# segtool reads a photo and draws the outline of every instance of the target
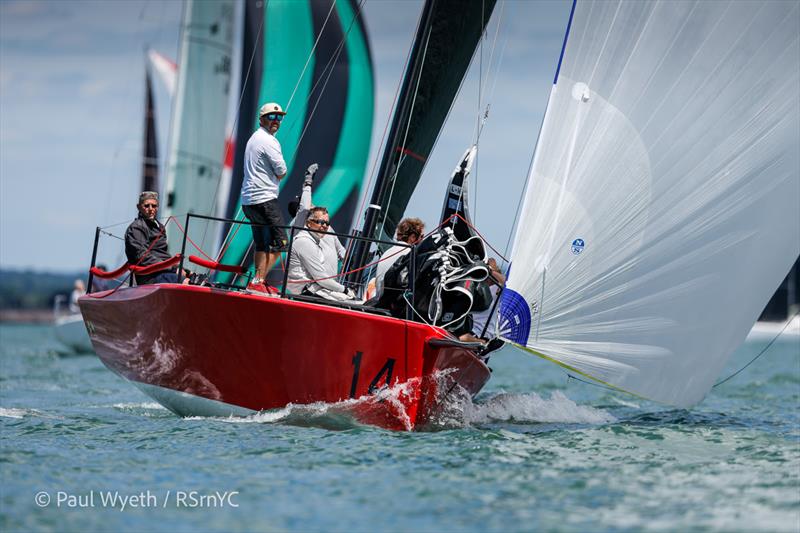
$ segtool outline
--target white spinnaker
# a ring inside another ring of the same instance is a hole
[[[577,4],[558,79],[553,88],[530,176],[512,255],[512,266],[502,306],[500,326],[505,338],[599,381],[659,402],[686,408],[704,397],[800,253],[800,6],[797,2],[733,1],[581,2]]]
[[[172,117],[165,189],[166,197],[161,202],[163,216],[175,215],[182,226],[187,213],[215,215],[225,152],[226,130],[231,75],[235,9],[234,0],[204,1],[188,1],[184,9],[178,70],[178,79]],[[190,236],[202,248],[213,248],[218,237],[216,231],[210,231],[207,222],[196,219],[191,222]],[[182,235],[171,223],[167,228],[171,252],[179,251]]]

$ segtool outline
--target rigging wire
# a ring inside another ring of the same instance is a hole
[[[408,128],[410,125],[410,117],[409,122],[406,128],[406,131],[403,142],[398,148],[402,155],[399,160],[393,176],[391,180],[392,184],[388,201],[385,205],[389,205],[391,201],[400,167],[407,157],[406,153],[403,151],[408,135]],[[460,95],[464,85],[464,78],[462,78],[458,88],[445,117],[443,123],[447,122],[452,111],[455,103]],[[419,69],[421,73],[425,63],[425,56],[428,50],[430,36],[429,32],[423,51],[422,67]],[[417,86],[414,91],[414,97],[411,108],[413,110],[418,92],[419,84],[421,80],[421,75],[417,82]],[[388,215],[388,211],[384,213],[384,218],[380,225],[381,232],[385,233],[385,226]],[[438,134],[430,151],[434,151],[440,137]],[[485,11],[482,7],[482,16]]]
[[[787,320],[783,327],[766,345],[758,354],[742,367],[727,377],[719,381],[711,387],[715,388],[729,381],[742,372],[763,355],[767,352],[770,348],[784,332],[787,328],[800,313],[800,310]],[[573,379],[577,381],[613,392],[619,392],[614,389],[599,383],[593,382],[579,378],[567,372],[568,379]]]
[[[714,384],[711,388],[714,388],[725,383],[743,371],[765,353],[774,343],[800,313],[799,309],[789,320],[787,320],[780,332],[751,360],[741,368],[732,374]]]
[[[404,76],[403,74],[408,71],[410,59],[414,44],[414,40],[412,39],[407,52],[406,58],[404,62],[404,68],[399,78],[395,92],[382,135],[381,140],[378,146],[386,148],[384,144],[386,142],[386,135],[397,106],[399,93],[401,88]],[[372,168],[369,174],[369,179],[367,185],[364,189],[361,202],[358,209],[357,213],[363,213],[362,217],[366,218],[366,214],[364,208],[373,183],[377,176],[377,166],[380,152],[378,152],[374,158]],[[418,33],[422,20],[422,12],[421,12],[414,32],[414,36]]]
[[[485,27],[485,0],[481,1],[481,35],[479,39],[480,44],[479,59],[478,99],[477,104],[477,109],[475,139],[475,146],[478,147],[480,130],[482,99],[482,92],[484,80],[483,77],[483,67],[484,43],[486,34]],[[475,208],[473,214],[473,220],[477,217],[478,178],[478,152],[477,148],[473,162],[474,170],[473,176],[475,185],[475,193],[473,197],[473,203]],[[458,200],[462,202],[463,192],[463,186]],[[465,211],[466,213],[466,206],[464,206]]]
[[[419,72],[420,73],[415,86],[408,119],[405,130],[403,141],[398,148],[401,154],[397,164],[393,175],[390,180],[391,184],[389,191],[389,196],[385,205],[390,205],[397,182],[397,177],[402,164],[408,157],[405,151],[406,143],[408,139],[413,112],[419,92],[419,88],[422,78],[422,72],[424,68],[428,51],[430,36],[429,32],[424,46],[421,64]],[[378,234],[385,233],[385,227],[388,216],[388,209],[383,212],[383,220],[380,224],[381,232]]]
[[[308,56],[305,64],[298,78],[294,88],[286,105],[286,112],[288,113],[297,90],[313,57],[320,40],[324,32],[333,11],[336,5],[337,0],[334,0],[331,5],[324,22]]]
[[[473,163],[474,170],[472,177],[474,184],[473,207],[474,205],[473,220],[477,220],[479,173],[479,167],[478,160],[480,156],[479,144],[482,131],[488,119],[494,92],[499,74],[505,47],[503,49],[498,59],[498,63],[492,75],[492,65],[498,39],[503,20],[505,2],[501,0],[501,7],[490,52],[485,80],[483,74],[483,44],[488,33],[486,29],[482,32],[480,58],[478,102],[477,109],[475,141],[476,150],[475,159]],[[485,110],[481,111],[484,105],[482,99],[483,87],[489,84],[492,79],[492,88],[486,101]],[[482,18],[485,13],[485,2],[482,9]],[[458,200],[462,200],[463,193]]]
[[[620,391],[604,385],[600,383],[590,381],[582,379],[567,372],[566,374],[568,383],[570,379],[599,388],[611,392],[619,393]]]

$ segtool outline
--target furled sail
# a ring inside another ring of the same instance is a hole
[[[240,206],[240,190],[243,177],[243,154],[248,138],[258,126],[258,109],[261,104],[271,101],[279,102],[288,112],[277,135],[288,167],[287,177],[282,181],[279,203],[286,210],[289,199],[300,193],[305,169],[312,163],[319,163],[314,186],[314,203],[328,207],[336,231],[347,232],[359,197],[369,150],[374,105],[372,63],[363,19],[354,0],[306,0],[273,0],[266,2],[248,0],[245,4],[245,22],[242,51],[242,97],[239,109],[233,172],[229,195],[228,216],[242,218]],[[246,253],[252,242],[250,231],[240,231],[230,236],[223,262],[239,264],[248,259]]]
[[[171,128],[170,149],[167,165],[163,216],[176,215],[182,225],[184,215],[188,213],[215,215],[218,189],[222,172],[231,75],[231,58],[234,35],[234,0],[213,1],[191,1],[186,3],[182,23],[178,76]],[[198,237],[195,241],[202,247],[216,244],[217,233],[200,230],[192,233]],[[169,241],[172,247],[178,247],[182,237],[175,226],[168,225]],[[193,221],[196,230],[205,227],[205,222]]]
[[[502,302],[500,328],[505,338],[571,370],[617,388],[666,404],[687,407],[703,399],[800,252],[800,6],[797,2],[721,0],[660,2],[577,2],[537,146],[515,238],[510,275]]]
[[[146,68],[145,73],[145,117],[144,128],[142,170],[142,191],[159,191],[158,172],[158,150],[157,135],[155,123],[155,106],[150,72]]]
[[[401,88],[368,210],[365,217],[362,234],[368,237],[391,240],[419,180],[466,73],[478,43],[491,16],[496,0],[465,2],[458,0],[427,0],[424,6]],[[362,244],[356,247],[351,264],[355,267],[366,263],[366,247]]]

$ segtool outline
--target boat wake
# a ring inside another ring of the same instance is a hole
[[[618,421],[613,415],[601,409],[576,403],[559,391],[553,391],[548,399],[535,393],[498,393],[473,400],[466,391],[457,387],[449,391],[447,397],[441,404],[441,410],[423,427],[414,427],[404,408],[404,399],[414,387],[413,381],[380,390],[374,395],[332,403],[291,404],[279,409],[264,411],[241,417],[211,417],[216,420],[231,423],[285,424],[302,427],[315,427],[332,430],[344,430],[372,425],[364,422],[364,415],[380,405],[383,410],[388,406],[406,430],[436,431],[480,426],[499,422],[521,424],[604,424]],[[188,420],[203,420],[209,417],[189,417]]]
[[[616,418],[604,410],[575,403],[560,391],[553,391],[548,399],[534,393],[507,393],[503,392],[474,400],[462,391],[461,395],[451,394],[445,407],[433,423],[434,428],[445,428],[477,426],[499,422],[507,422],[521,424],[545,424],[556,423],[579,424],[602,424],[616,422]]]
[[[316,427],[333,430],[344,430],[361,427],[369,427],[373,425],[369,420],[373,416],[382,416],[388,409],[392,411],[392,415],[406,431],[414,429],[411,419],[406,412],[404,400],[411,395],[419,380],[410,380],[390,388],[386,387],[373,394],[332,403],[318,402],[307,404],[291,404],[279,409],[264,411],[241,417],[211,417],[217,420],[232,423],[241,423],[285,424],[303,427]],[[209,417],[187,417],[188,420],[206,419]]]
[[[156,416],[164,416],[170,413],[168,411],[164,406],[156,402],[135,402],[131,403],[116,403],[111,406],[114,409],[122,412],[151,417]]]

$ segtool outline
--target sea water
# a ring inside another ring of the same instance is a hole
[[[493,356],[493,379],[475,400],[455,400],[432,428],[416,433],[393,432],[357,424],[326,405],[294,407],[241,419],[178,418],[111,373],[93,356],[65,356],[47,327],[0,325],[0,425],[2,429],[0,530],[102,531],[279,530],[302,531],[505,531],[744,530],[800,531],[800,342],[797,337],[779,338],[757,361],[733,379],[712,391],[702,404],[691,410],[670,409],[570,379],[555,365],[507,350]],[[755,339],[737,351],[723,377],[742,367],[764,348],[770,339]]]

